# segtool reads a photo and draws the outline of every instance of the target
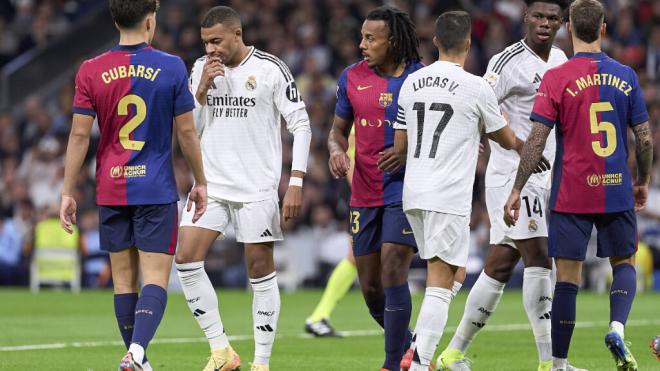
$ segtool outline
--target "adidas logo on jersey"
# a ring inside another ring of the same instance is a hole
[[[545,319],[551,319],[551,313],[553,312],[549,311],[551,312],[547,312],[543,314],[543,315],[538,318],[542,320]]]
[[[542,78],[537,74],[539,73],[536,73],[534,78],[533,80],[533,84],[535,84],[541,82]]]
[[[262,237],[271,237],[273,236],[270,230],[268,228],[259,236]]]
[[[267,324],[268,325],[260,326],[255,326],[258,330],[266,332],[273,332],[274,330],[271,326]]]

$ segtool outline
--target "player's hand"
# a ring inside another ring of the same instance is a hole
[[[506,225],[510,227],[515,225],[519,217],[519,212],[521,204],[520,196],[520,192],[514,189],[511,193],[504,207],[504,221]]]
[[[399,170],[405,165],[406,161],[406,154],[399,154],[395,152],[393,147],[389,147],[383,151],[379,152],[379,158],[377,162],[379,169],[386,172],[393,173]]]
[[[193,217],[191,222],[195,223],[199,220],[206,210],[207,205],[208,201],[207,196],[207,186],[195,184],[191,190],[189,194],[188,201],[186,206],[186,210],[189,211],[191,210],[194,202],[195,209]]]
[[[336,178],[345,177],[350,167],[350,159],[346,152],[337,152],[335,153],[331,153],[328,164],[329,164],[329,168],[332,176]]]
[[[203,87],[207,90],[212,85],[215,78],[219,76],[224,76],[225,73],[224,68],[222,61],[219,57],[213,56],[209,56],[207,59],[203,68],[202,75],[200,81],[200,87],[204,86]]]
[[[76,223],[76,218],[77,204],[75,200],[72,196],[68,195],[62,195],[62,198],[60,208],[60,222],[61,226],[67,233],[72,234],[73,232],[73,227]]]
[[[302,187],[291,185],[288,188],[283,200],[282,215],[285,222],[291,219],[295,218],[300,214],[302,207]]]
[[[648,184],[635,183],[633,187],[634,205],[634,211],[638,212],[644,209],[647,202],[648,194]]]
[[[542,155],[541,159],[535,168],[534,167],[533,173],[536,174],[541,173],[547,171],[551,169],[551,165],[548,159],[547,159],[543,156]]]

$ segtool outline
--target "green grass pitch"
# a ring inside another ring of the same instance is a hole
[[[17,290],[0,290],[0,370],[65,370],[70,371],[115,370],[124,350],[114,319],[112,293],[108,291],[84,292],[78,295],[62,292],[43,292],[37,295]],[[282,312],[279,320],[278,335],[271,362],[271,370],[379,370],[383,357],[383,338],[374,322],[369,317],[358,292],[354,290],[339,303],[331,321],[339,331],[349,331],[350,336],[339,339],[312,339],[302,335],[303,322],[320,296],[320,291],[302,291],[282,294]],[[537,362],[536,350],[519,291],[507,291],[491,320],[479,336],[468,354],[473,360],[473,371],[518,370],[536,370]],[[181,294],[171,294],[166,313],[154,341],[149,348],[148,355],[155,370],[202,370],[208,354],[208,347]],[[575,365],[592,371],[613,370],[613,362],[603,343],[609,316],[609,297],[581,292],[578,297],[578,325],[575,331],[569,358]],[[626,331],[626,338],[630,341],[641,370],[660,370],[660,363],[650,354],[649,343],[653,335],[660,334],[660,294],[638,294]],[[251,322],[251,293],[219,290],[222,317],[228,334],[233,337],[232,344],[242,357],[242,370],[248,370],[253,354]],[[461,316],[467,294],[464,290],[452,303],[448,325],[437,351],[442,350],[449,340]],[[417,314],[422,296],[415,294],[413,312]]]

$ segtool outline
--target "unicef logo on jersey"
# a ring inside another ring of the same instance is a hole
[[[608,173],[604,174],[592,174],[586,177],[587,183],[590,187],[596,187],[601,185],[606,186],[617,186],[623,184],[623,173]]]
[[[111,167],[110,172],[110,178],[124,178],[145,177],[147,174],[147,169],[146,165],[129,165],[123,166],[120,165]]]
[[[245,88],[250,91],[256,90],[257,86],[256,76],[252,75],[253,76],[249,76],[248,79],[245,84]]]

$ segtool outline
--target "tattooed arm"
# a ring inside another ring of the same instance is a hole
[[[542,158],[543,150],[544,150],[547,138],[552,128],[537,122],[533,122],[532,129],[527,139],[520,155],[520,161],[513,189],[520,191],[522,189]]]
[[[520,156],[520,161],[514,185],[510,195],[504,207],[504,221],[507,226],[515,225],[516,221],[518,220],[520,207],[520,192],[526,183],[541,159],[547,138],[552,128],[537,122],[533,122],[533,126],[531,132],[526,140]]]
[[[635,210],[639,211],[643,209],[647,201],[648,193],[648,185],[650,181],[650,175],[653,157],[653,141],[649,123],[647,122],[632,127],[636,141],[637,180],[634,185],[633,189],[635,201]]]

